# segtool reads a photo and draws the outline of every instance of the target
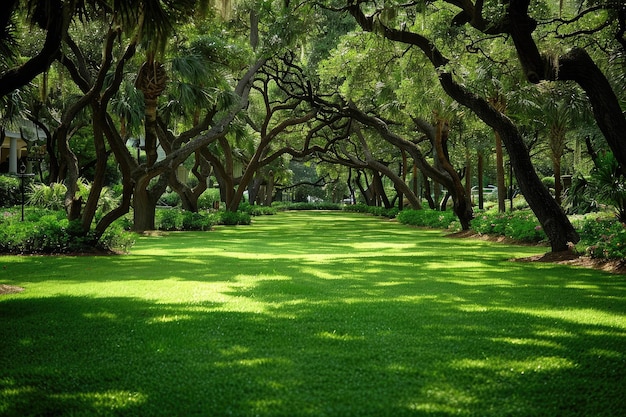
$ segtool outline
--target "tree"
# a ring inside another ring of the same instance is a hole
[[[462,85],[455,81],[453,75],[448,69],[450,62],[440,51],[434,43],[424,36],[406,28],[398,29],[390,27],[381,18],[381,11],[376,11],[371,15],[366,15],[362,10],[362,4],[350,4],[346,8],[365,31],[379,33],[387,39],[415,46],[421,50],[439,73],[439,80],[444,90],[453,99],[472,110],[484,122],[499,132],[509,152],[516,176],[521,189],[551,242],[552,251],[560,251],[567,250],[569,242],[577,242],[579,237],[563,211],[542,185],[534,170],[521,136],[517,128],[510,119],[499,112],[484,99],[469,91]]]
[[[11,29],[20,14],[25,14],[31,24],[45,31],[45,38],[42,47],[34,56],[30,57],[21,65],[9,59],[7,64],[15,64],[0,74],[0,98],[26,85],[38,75],[46,71],[57,57],[61,49],[62,41],[66,34],[73,18],[78,10],[76,1],[48,0],[29,1],[24,4],[18,0],[9,0],[4,5],[0,14],[0,32],[2,36],[0,42],[3,46],[0,50],[6,58],[11,58],[18,46],[15,37],[11,36]]]
[[[506,34],[510,36],[517,52],[520,64],[528,81],[538,83],[543,80],[556,81],[574,81],[584,90],[591,104],[596,121],[614,155],[622,167],[626,167],[626,143],[622,140],[626,125],[626,118],[621,109],[618,97],[606,76],[584,47],[579,47],[574,41],[566,52],[554,54],[547,52],[542,53],[533,36],[538,27],[538,21],[530,15],[531,0],[512,0],[502,5],[504,9],[502,13],[494,13],[495,19],[485,15],[482,1],[458,2],[451,0],[447,2],[461,9],[452,23],[458,25],[468,24],[483,33],[491,35]],[[582,38],[588,35],[597,35],[617,45],[612,49],[623,55],[625,42],[626,13],[622,1],[585,1],[586,7],[581,7],[577,13],[570,18],[558,17],[551,19],[551,23],[556,24],[556,29],[550,34],[560,41]],[[590,29],[578,26],[587,17],[596,15],[602,12],[603,19]],[[565,10],[561,0],[559,14]],[[607,30],[613,34],[606,35]]]

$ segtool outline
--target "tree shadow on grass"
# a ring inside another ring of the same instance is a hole
[[[309,226],[273,218],[263,227],[177,235],[176,239],[149,238],[131,256],[101,257],[95,262],[82,258],[34,258],[9,264],[2,277],[26,286],[26,292],[0,300],[0,416],[46,415],[233,416],[433,416],[626,415],[623,395],[626,390],[626,283],[614,276],[556,265],[532,265],[507,262],[511,248],[488,243],[437,239],[438,232],[419,232],[386,224],[381,228],[361,217],[345,222],[340,215],[324,215]],[[312,228],[323,223],[334,227],[332,234]],[[52,287],[49,297],[36,297]],[[66,296],[78,290],[84,297]],[[282,233],[269,233],[272,226]]]
[[[516,311],[513,292],[493,301],[474,288],[454,283],[443,283],[439,293],[400,295],[394,287],[372,297],[355,287],[353,298],[320,296],[303,299],[301,290],[285,287],[286,281],[261,281],[256,287],[253,295],[268,305],[264,312],[231,312],[221,303],[163,304],[136,298],[49,297],[4,299],[0,304],[0,414],[4,416],[94,415],[377,416],[432,416],[625,415],[623,395],[626,384],[626,330],[623,319],[613,325],[609,318],[596,323],[593,314],[576,320],[577,315],[558,315],[558,301],[550,309],[546,301],[533,314],[531,305]],[[317,280],[316,285],[326,292],[337,286],[334,282]],[[588,300],[582,308],[595,312],[593,302]]]

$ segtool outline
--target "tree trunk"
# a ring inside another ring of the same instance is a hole
[[[449,160],[447,148],[447,143],[449,135],[449,128],[447,122],[441,119],[437,119],[437,131],[435,143],[436,153],[442,168],[448,173],[452,180],[452,186],[447,189],[453,200],[453,209],[459,220],[463,230],[469,230],[471,221],[473,218],[473,213],[470,201],[466,197],[464,187],[458,174],[451,164]],[[446,207],[444,206],[442,210]]]
[[[379,200],[382,205],[387,209],[391,208],[391,204],[386,193],[382,180],[382,176],[378,170],[372,170],[373,176],[373,185]]]
[[[168,77],[164,66],[150,57],[148,57],[139,70],[135,83],[135,87],[143,93],[145,106],[144,124],[145,130],[145,149],[148,167],[153,166],[157,160],[157,145],[158,141],[157,134],[157,107],[158,99],[165,89],[167,84]]]
[[[63,123],[55,131],[53,135],[59,148],[59,153],[65,164],[66,170],[65,182],[66,190],[64,201],[64,206],[67,213],[67,217],[70,221],[78,219],[80,217],[82,205],[82,199],[76,196],[78,189],[77,183],[79,178],[79,174],[78,159],[75,154],[70,148],[67,130],[67,126]]]
[[[478,206],[481,211],[484,209],[484,195],[483,191],[484,175],[484,155],[482,150],[478,150],[477,155],[477,176]]]
[[[553,157],[552,160],[553,166],[553,170],[555,182],[555,197],[556,203],[560,205],[562,201],[562,194],[563,188],[561,174],[561,158]]]
[[[145,231],[154,230],[155,228],[156,206],[156,202],[150,198],[150,193],[144,188],[135,187],[133,194],[133,205],[134,209],[133,224],[133,230],[140,233]]]
[[[467,145],[465,148],[465,190],[466,198],[472,200],[471,191],[472,183],[471,179],[472,175],[472,165],[470,148]]]
[[[427,201],[429,208],[433,210],[437,208],[435,201],[432,196],[430,181],[429,177],[425,175],[423,176],[424,196]]]
[[[270,170],[267,177],[266,192],[264,201],[264,205],[267,206],[271,206],[273,197],[274,189],[274,174],[273,170]]]
[[[506,192],[505,175],[503,154],[502,143],[500,135],[496,130],[495,135],[496,161],[496,172],[498,192],[497,191],[498,203],[498,212],[506,212]]]
[[[97,210],[104,183],[108,157],[103,130],[101,123],[104,119],[103,115],[93,115],[92,120],[94,143],[96,154],[96,163],[94,180],[92,182],[90,192],[82,214],[82,227],[85,234],[89,231]],[[94,113],[101,111],[100,106],[92,106]]]

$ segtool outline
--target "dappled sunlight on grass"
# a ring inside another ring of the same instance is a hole
[[[546,248],[506,246],[485,242],[441,237],[441,232],[409,228],[385,220],[338,212],[296,213],[256,218],[252,227],[218,228],[211,232],[178,233],[140,238],[131,255],[110,257],[1,257],[0,282],[25,287],[25,292],[0,297],[0,415],[89,415],[378,416],[433,416],[626,415],[623,397],[626,381],[626,283],[622,277],[559,265],[507,262],[509,258],[534,255]]]

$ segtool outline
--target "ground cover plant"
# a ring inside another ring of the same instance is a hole
[[[98,257],[0,257],[0,285],[23,288],[22,292],[0,295],[0,416],[56,415],[75,416],[111,415],[260,416],[612,416],[625,415],[626,361],[626,284],[623,277],[592,270],[545,263],[509,262],[509,258],[536,255],[547,248],[511,246],[476,240],[445,238],[441,231],[411,228],[382,218],[342,212],[293,212],[255,218],[252,226],[216,227],[213,231],[161,233],[140,237],[129,255]]]

